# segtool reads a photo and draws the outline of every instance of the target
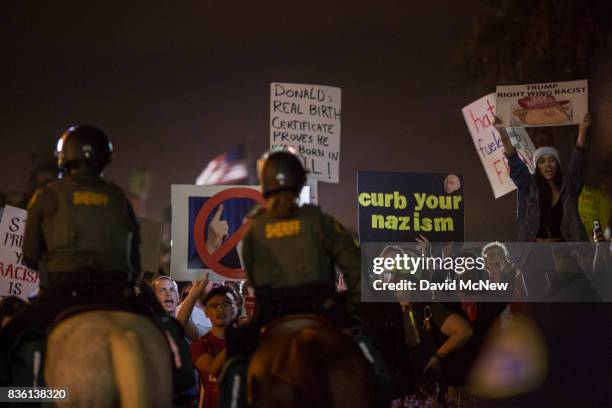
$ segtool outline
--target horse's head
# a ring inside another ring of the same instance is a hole
[[[326,319],[315,315],[304,315],[287,316],[270,324],[262,330],[260,347],[252,357],[248,373],[249,401],[253,407],[274,407],[283,406],[306,407],[374,407],[373,380],[369,366],[358,347],[351,337],[334,328]]]
[[[91,310],[84,313],[70,314],[58,322],[52,329],[48,337],[45,366],[45,379],[49,387],[68,389],[71,406],[103,407],[122,406],[136,406],[165,407],[171,405],[172,395],[172,371],[170,350],[162,332],[146,317],[122,311]]]

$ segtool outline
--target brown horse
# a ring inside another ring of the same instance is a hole
[[[69,401],[57,405],[76,407],[169,407],[172,403],[172,378],[171,353],[163,334],[153,323],[143,316],[121,311],[91,311],[72,316],[62,321],[55,326],[48,337],[47,343],[45,367],[45,380],[49,387],[68,389]]]
[[[375,406],[374,376],[368,362],[355,342],[350,336],[334,328],[327,320],[315,315],[294,315],[273,322],[263,329],[260,346],[252,357],[248,371],[248,397],[251,407],[296,407],[339,408],[343,407],[360,408],[370,408]]]

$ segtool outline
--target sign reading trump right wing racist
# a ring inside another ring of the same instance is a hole
[[[495,114],[502,120],[504,127],[523,127],[552,126],[580,124],[588,110],[588,83],[585,79],[577,81],[544,83],[506,86],[497,86],[496,91],[497,104]]]

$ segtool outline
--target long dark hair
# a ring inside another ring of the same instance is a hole
[[[551,212],[552,204],[552,191],[549,184],[542,175],[536,163],[536,170],[535,175],[539,193],[539,199],[540,217],[542,221],[548,221]],[[557,161],[556,171],[552,182],[560,189],[561,189],[563,178],[563,173],[559,162]]]
[[[283,191],[272,194],[268,198],[268,211],[274,216],[284,218],[291,216],[298,208],[297,197],[297,193],[290,191]]]

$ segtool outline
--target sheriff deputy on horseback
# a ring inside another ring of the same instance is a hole
[[[264,325],[275,318],[294,313],[313,313],[325,315],[333,321],[341,316],[333,313],[345,308],[354,313],[360,301],[360,251],[353,238],[334,218],[322,212],[318,206],[308,205],[298,206],[299,194],[306,181],[306,173],[298,157],[289,151],[279,151],[265,155],[261,175],[262,192],[267,201],[267,209],[259,208],[251,215],[252,223],[243,240],[243,258],[249,283],[254,287],[257,301],[257,321]],[[335,264],[343,271],[348,290],[346,302],[340,300],[335,291]]]
[[[101,176],[106,165],[110,163],[113,152],[112,144],[101,130],[91,126],[76,126],[68,129],[58,141],[56,150],[60,179],[37,191],[29,204],[23,248],[24,259],[27,266],[40,272],[43,289],[41,297],[26,308],[23,313],[17,316],[0,333],[0,367],[0,383],[15,386],[43,385],[42,365],[46,335],[59,320],[81,311],[92,310],[119,310],[140,314],[153,320],[165,334],[174,355],[174,370],[173,405],[180,406],[191,399],[190,390],[194,384],[194,371],[182,329],[175,319],[167,316],[155,299],[134,296],[134,284],[140,275],[139,226],[130,203],[120,187],[104,180]]]
[[[290,151],[277,151],[264,156],[261,178],[262,192],[267,201],[267,208],[259,208],[250,216],[252,223],[243,240],[243,258],[249,283],[254,287],[257,303],[255,322],[264,325],[276,318],[295,313],[312,313],[324,315],[334,322],[346,316],[345,309],[354,314],[360,301],[360,250],[351,236],[334,218],[322,212],[318,206],[308,205],[298,206],[299,194],[306,180],[306,173],[298,157]],[[342,270],[348,289],[346,301],[335,294],[335,264]],[[342,321],[339,325],[352,322]]]
[[[111,161],[113,150],[112,144],[101,130],[91,126],[76,126],[68,129],[58,141],[56,151],[61,179],[37,191],[29,204],[23,251],[26,266],[44,273],[49,288],[86,283],[128,283],[140,273],[139,240],[139,228],[132,208],[121,188],[100,177],[104,169]]]
[[[95,302],[113,304],[121,303],[121,299],[129,297],[133,280],[140,274],[139,239],[139,227],[132,208],[123,191],[117,186],[102,179],[101,175],[106,165],[111,162],[113,151],[112,144],[101,130],[91,126],[75,126],[68,129],[58,141],[56,150],[60,179],[38,190],[29,202],[23,248],[25,265],[40,272],[42,295],[0,333],[0,346],[3,353],[10,353],[25,331],[45,333],[61,311],[72,306]],[[10,355],[5,355],[5,361],[10,365]],[[20,380],[11,378],[12,384]]]
[[[277,318],[296,313],[312,313],[325,316],[337,327],[352,327],[356,321],[350,316],[355,314],[360,301],[360,251],[354,240],[338,221],[321,211],[318,206],[308,205],[298,206],[299,194],[306,181],[306,173],[299,158],[290,151],[278,151],[264,155],[260,178],[263,194],[267,201],[267,208],[256,209],[250,216],[252,223],[243,240],[242,254],[249,284],[254,287],[257,306],[253,320],[245,326],[228,329],[226,336],[228,343],[228,356],[250,356],[256,348],[261,327]],[[237,357],[232,368],[232,360],[226,368],[232,375],[225,375],[222,387],[222,405],[229,404],[227,393],[237,386],[226,383],[239,376],[245,377],[247,360],[243,360],[242,367]],[[342,297],[335,293],[335,264],[342,270],[348,289],[346,295]],[[247,383],[243,379],[242,386]]]

